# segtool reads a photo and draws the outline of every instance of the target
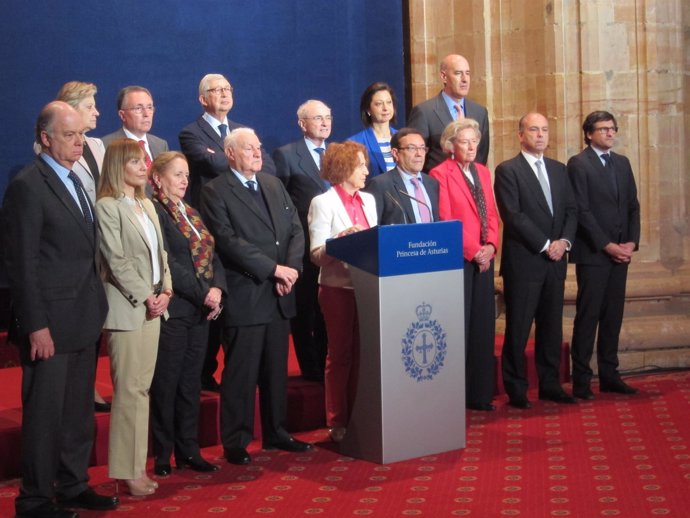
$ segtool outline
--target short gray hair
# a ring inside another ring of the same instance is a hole
[[[215,73],[209,73],[204,76],[201,80],[199,84],[199,95],[205,97],[206,99],[208,86],[211,81],[218,80],[226,80],[229,84],[229,80],[221,74]]]
[[[244,135],[256,135],[256,132],[252,129],[248,127],[240,127],[236,128],[229,132],[224,141],[224,150],[229,148],[236,149],[239,138]]]
[[[468,118],[463,118],[452,122],[444,129],[440,141],[441,149],[447,154],[452,154],[454,149],[454,141],[460,132],[466,129],[473,129],[478,141],[481,139],[481,133],[478,122],[476,120]]]

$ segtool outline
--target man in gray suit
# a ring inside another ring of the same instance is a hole
[[[436,96],[414,107],[411,112],[408,122],[408,126],[418,129],[424,137],[429,148],[425,164],[424,171],[427,172],[447,158],[440,144],[440,139],[445,127],[453,121],[463,117],[474,119],[480,124],[481,138],[475,161],[486,166],[488,158],[490,141],[488,113],[486,108],[466,98],[470,87],[470,67],[467,59],[460,55],[452,54],[445,57],[440,63],[440,77],[443,84],[443,90]]]
[[[364,190],[375,196],[379,225],[438,221],[439,181],[421,172],[425,159],[427,149],[422,134],[414,128],[402,128],[391,138],[391,148],[396,167],[388,172],[372,178]]]
[[[118,130],[103,137],[102,139],[106,147],[115,139],[128,138],[138,141],[145,151],[147,166],[160,154],[168,150],[168,142],[161,138],[149,133],[153,123],[155,108],[150,91],[142,86],[127,86],[119,92],[117,101],[118,114],[124,125]]]
[[[22,366],[22,482],[15,506],[17,517],[74,517],[78,515],[67,508],[111,510],[118,506],[118,498],[98,495],[89,487],[87,470],[94,437],[94,413],[93,398],[95,378],[96,345],[108,308],[96,261],[98,247],[93,208],[79,179],[71,169],[83,153],[84,127],[81,115],[64,101],[54,101],[43,108],[36,123],[36,141],[40,146],[40,154],[11,181],[4,196],[1,223],[4,257],[13,305],[11,340],[19,346]]]

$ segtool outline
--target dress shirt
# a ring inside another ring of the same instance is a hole
[[[604,154],[608,155],[610,158],[610,150],[603,150],[596,147],[590,144],[591,148],[594,150],[603,166],[606,167],[606,162],[602,157],[601,155]]]
[[[453,120],[457,120],[456,114],[456,110],[455,105],[458,104],[462,107],[462,113],[457,115],[461,115],[464,117],[466,112],[465,103],[465,99],[463,98],[458,101],[454,99],[449,96],[443,91],[441,94],[447,106]]]
[[[201,116],[205,121],[209,123],[209,124],[216,134],[220,137],[222,136],[220,132],[219,125],[224,124],[228,127],[228,120],[226,116],[222,122],[212,116],[206,112]]]
[[[82,215],[81,205],[76,191],[76,187],[73,181],[68,178],[70,170],[61,165],[57,162],[49,155],[42,152],[40,156],[53,170],[61,181],[65,186],[74,200]],[[89,200],[88,194],[84,191],[84,196]],[[92,221],[95,219],[92,211],[91,217]]]
[[[538,182],[540,182],[539,177],[537,170],[536,163],[537,161],[541,161],[546,181],[550,189],[550,184],[546,170],[546,166],[544,161],[543,156],[537,157],[524,151],[520,151],[525,159],[526,159],[536,178]],[[546,243],[540,252],[545,252],[549,248],[551,243],[550,239],[547,239]],[[566,242],[568,243],[567,249],[569,250],[570,246],[570,242]]]
[[[307,147],[317,166],[320,171],[321,167],[321,155],[315,149],[320,148],[326,149],[326,144],[325,140],[319,147],[315,144],[309,139],[305,137],[304,139]]]
[[[156,232],[156,228],[139,200],[123,196],[125,203],[132,208],[146,236],[149,247],[152,269],[152,285],[158,284],[161,280],[161,275],[160,264],[158,259],[159,255],[158,248],[159,245]],[[137,213],[134,205],[138,205],[141,210],[141,214]]]
[[[363,202],[358,191],[351,195],[340,185],[335,185],[334,187],[345,208],[346,211],[353,225],[359,225],[365,229],[370,228],[369,224],[363,209]]]
[[[260,189],[258,181],[256,179],[256,175],[253,175],[249,178],[247,178],[240,173],[236,170],[231,168],[231,170],[244,186],[244,187],[249,189],[250,188],[248,184],[249,180],[254,182],[256,186],[256,190],[259,191]]]
[[[123,131],[128,138],[134,140],[138,142],[140,141],[144,141],[145,145],[144,145],[146,152],[151,160],[153,160],[153,158],[149,145],[146,134],[140,138],[128,130],[127,128],[123,127]]]
[[[201,237],[198,231],[190,220],[187,214],[186,208],[183,202],[179,201],[177,205],[178,209],[187,222],[189,226],[198,238],[200,238]]]
[[[405,172],[398,166],[400,176],[405,186],[408,195],[412,198],[411,203],[415,217],[415,222],[420,223],[421,219],[419,211],[418,204],[415,200],[416,199],[414,186],[410,178],[416,178],[424,195],[424,199],[423,200],[428,206],[431,219],[433,222],[433,214],[432,205],[425,187],[422,174],[419,171],[417,174]]]

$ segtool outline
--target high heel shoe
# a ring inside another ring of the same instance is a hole
[[[144,481],[146,484],[154,489],[158,489],[159,485],[156,481],[152,479],[145,473],[144,473],[140,479]]]
[[[127,488],[127,492],[132,496],[147,496],[151,495],[155,493],[155,488],[147,484],[143,477],[138,479],[130,480],[116,480],[115,485],[116,494],[119,494],[119,483],[123,482],[125,487]]]

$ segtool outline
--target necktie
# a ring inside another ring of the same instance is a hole
[[[421,223],[427,223],[431,222],[431,215],[428,207],[424,202],[425,198],[419,180],[413,177],[409,179],[412,183],[414,188],[414,196],[417,200],[421,200],[421,202],[417,202],[417,207],[419,212]]]
[[[246,182],[247,187],[253,194],[257,192],[256,187],[256,182],[252,180],[250,180]]]
[[[456,114],[455,115],[455,120],[463,119],[464,118],[464,114],[461,103],[458,103],[454,105],[454,106]]]
[[[326,149],[322,147],[318,147],[314,149],[319,156],[319,161],[317,165],[320,171],[321,169],[321,162],[323,158],[323,155]],[[327,180],[322,178],[323,185],[325,190],[329,189],[331,186],[330,182]]]
[[[618,195],[618,191],[616,177],[613,167],[612,159],[610,154],[606,153],[602,153],[601,156],[605,163],[606,174],[610,183],[612,186],[615,194]]]
[[[69,171],[68,177],[74,184],[77,196],[82,213],[85,220],[89,228],[93,233],[94,227],[94,222],[90,207],[87,201],[85,193],[81,181],[73,171]]]
[[[541,160],[537,160],[535,163],[537,170],[537,176],[548,205],[551,214],[553,214],[552,198],[550,188],[543,168],[542,167],[543,164]]]
[[[146,142],[143,140],[139,140],[138,143],[144,152],[145,158],[144,156],[147,169],[150,169],[152,162],[151,158],[148,153],[146,149]]]
[[[486,202],[480,179],[476,170],[473,164],[470,164],[470,173],[472,181],[468,176],[461,172],[462,176],[465,180],[471,193],[479,215],[480,225],[480,245],[486,245],[488,238],[488,220]]]
[[[225,139],[226,135],[227,137],[227,132],[228,126],[225,124],[220,124],[218,127],[222,139]]]

